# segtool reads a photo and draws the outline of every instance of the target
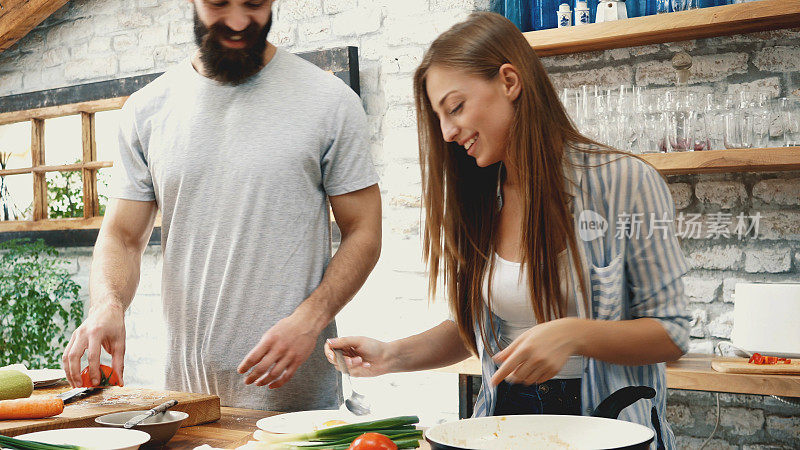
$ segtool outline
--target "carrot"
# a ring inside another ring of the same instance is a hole
[[[0,401],[0,420],[19,419],[33,419],[50,417],[60,414],[64,409],[64,404],[62,399],[52,396],[36,396],[28,398]]]

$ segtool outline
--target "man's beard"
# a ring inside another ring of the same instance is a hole
[[[266,39],[272,24],[272,15],[263,28],[259,29],[257,23],[252,23],[244,30],[236,32],[221,23],[216,23],[208,27],[201,21],[195,10],[194,17],[194,26],[195,40],[200,50],[200,59],[207,74],[212,78],[223,83],[235,85],[240,84],[259,71],[263,66],[267,43]],[[222,44],[222,39],[229,39],[233,36],[239,36],[246,45],[243,49],[234,49],[226,47]]]

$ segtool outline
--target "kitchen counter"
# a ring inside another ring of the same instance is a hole
[[[702,354],[687,354],[677,361],[667,364],[667,388],[746,394],[771,395],[794,397],[800,397],[800,375],[775,375],[723,373],[715,371],[711,366],[711,360],[732,360],[736,358],[724,358]],[[481,374],[479,359],[472,357],[460,363],[440,369],[440,371],[472,376]]]
[[[175,436],[169,442],[165,449],[192,449],[198,446],[205,444],[220,448],[235,448],[245,444],[252,439],[253,433],[257,428],[255,423],[260,419],[281,413],[266,411],[221,407],[221,417],[218,421],[206,424],[181,428]]]
[[[281,414],[276,412],[222,407],[220,420],[207,424],[181,428],[164,449],[192,449],[205,443],[214,447],[230,449],[243,445],[253,439],[253,432],[257,429],[256,423],[260,418]],[[429,450],[428,444],[422,441],[420,449]]]
[[[687,354],[677,361],[668,363],[666,372],[668,388],[690,390],[744,394],[773,395],[791,397],[800,397],[800,375],[775,375],[723,373],[715,371],[711,366],[712,359],[732,359],[703,354]],[[472,398],[475,393],[470,377],[482,375],[479,359],[472,357],[466,360],[451,366],[437,370],[459,375],[459,389],[460,417],[471,417]]]
[[[748,394],[773,395],[800,397],[800,375],[763,375],[722,373],[714,371],[711,367],[712,355],[688,354],[679,360],[667,365],[667,383],[669,388]],[[202,425],[182,428],[164,449],[191,449],[204,444],[222,448],[234,448],[243,445],[252,439],[252,434],[256,429],[256,422],[261,418],[275,415],[281,413],[222,407],[220,421]],[[461,396],[465,393],[465,387],[470,376],[480,375],[480,364],[476,358],[471,358],[458,364],[438,370],[460,374]],[[430,449],[426,442],[422,442],[421,449]]]

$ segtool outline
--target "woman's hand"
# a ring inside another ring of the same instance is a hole
[[[537,325],[528,330],[516,339],[506,348],[494,356],[494,361],[501,365],[491,380],[491,385],[497,385],[504,379],[511,383],[528,385],[545,382],[553,377],[562,369],[569,357],[575,354],[579,347],[579,340],[581,320],[576,318],[563,318]]]
[[[324,351],[328,361],[340,371],[343,369],[337,365],[333,349],[341,349],[350,374],[356,377],[369,377],[381,375],[391,372],[391,358],[388,343],[365,337],[342,337],[327,340],[324,347]]]

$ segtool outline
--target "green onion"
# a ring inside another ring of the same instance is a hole
[[[21,450],[85,450],[84,448],[72,445],[66,445],[50,444],[32,441],[17,439],[0,435],[0,443],[4,447]]]
[[[318,441],[335,439],[337,440],[357,433],[358,435],[376,430],[383,430],[394,429],[418,423],[420,419],[416,416],[399,416],[392,418],[366,422],[345,425],[317,430],[309,433],[293,434],[274,434],[268,433],[258,430],[253,434],[256,439],[265,443],[273,444],[291,442]]]
[[[415,438],[410,438],[408,439],[401,439],[393,441],[397,445],[398,449],[414,449],[419,447],[419,439]]]
[[[294,442],[287,444],[294,448],[303,449],[327,449],[345,444],[348,448],[353,440],[365,433],[361,433],[356,435],[351,435],[335,441],[331,441],[323,442],[319,441],[301,442]],[[394,432],[383,430],[383,432],[379,431],[369,431],[372,433],[377,433],[385,435],[395,442],[401,440],[414,438],[416,440],[422,439],[423,435],[422,430]]]
[[[399,427],[384,429],[378,429],[370,430],[369,432],[379,433],[391,438],[394,435],[418,431],[414,425],[405,425]],[[321,438],[313,439],[313,441],[326,442],[332,442],[347,438],[355,438],[365,433],[362,431],[357,431],[359,432],[347,433],[335,436],[329,436]]]
[[[321,449],[330,450],[348,450],[352,442],[343,443],[333,444],[332,443],[313,445],[314,446],[292,443],[280,443],[270,444],[264,447],[265,449],[272,450],[317,450]],[[420,431],[418,437],[410,437],[393,440],[399,449],[411,449],[419,447],[419,441],[421,438],[421,429]]]

